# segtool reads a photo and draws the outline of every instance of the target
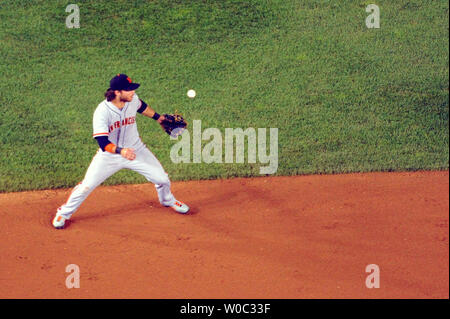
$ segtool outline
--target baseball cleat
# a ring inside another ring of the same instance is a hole
[[[64,228],[65,222],[66,219],[64,217],[56,215],[52,222],[53,226],[57,229],[61,229]]]
[[[170,207],[176,211],[176,212],[184,214],[188,212],[189,210],[189,206],[177,200],[176,200],[174,204],[172,206],[168,206]]]

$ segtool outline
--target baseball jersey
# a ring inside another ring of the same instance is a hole
[[[126,102],[122,109],[117,108],[113,103],[107,101],[106,99],[99,104],[96,109],[93,116],[93,136],[94,138],[102,136],[108,137],[108,140],[117,146],[123,148],[132,148],[137,151],[144,146],[137,129],[136,118],[136,113],[143,103],[135,93],[131,102]]]

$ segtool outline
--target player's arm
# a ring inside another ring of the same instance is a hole
[[[125,158],[131,160],[135,159],[136,156],[133,149],[127,148],[121,148],[110,142],[107,136],[98,136],[94,138],[97,140],[97,141],[101,149],[106,152],[119,154]]]
[[[159,114],[144,102],[145,101],[140,100],[141,105],[137,111],[139,113],[147,117],[152,118],[156,120],[160,123],[164,120],[164,116]]]

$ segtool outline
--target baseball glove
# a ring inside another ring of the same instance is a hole
[[[163,129],[166,133],[172,137],[176,137],[182,134],[182,133],[187,126],[187,123],[183,117],[175,112],[175,114],[163,114],[164,118],[160,124]]]

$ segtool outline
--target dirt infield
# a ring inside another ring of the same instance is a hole
[[[449,172],[382,173],[261,178],[181,182],[173,183],[173,193],[192,207],[191,214],[181,215],[159,205],[153,184],[100,187],[91,194],[64,230],[54,230],[50,223],[56,208],[66,200],[71,190],[46,191],[0,194],[0,216],[1,220],[0,297],[5,298],[232,298],[275,298],[292,299],[315,298],[449,298]],[[80,268],[80,288],[67,289],[66,284],[66,267],[74,263]],[[380,288],[366,288],[366,267],[374,263],[380,268]]]

